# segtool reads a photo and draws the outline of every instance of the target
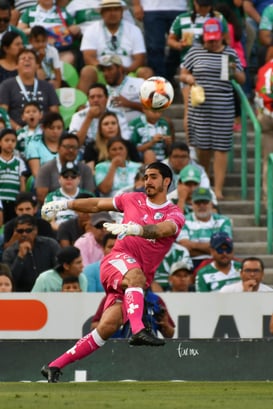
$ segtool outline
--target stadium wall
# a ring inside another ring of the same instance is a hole
[[[260,381],[273,380],[272,360],[273,356],[273,339],[261,339],[239,340],[226,339],[216,340],[188,340],[176,339],[167,341],[165,347],[130,347],[126,340],[109,340],[105,346],[92,355],[65,368],[61,381],[67,382],[76,380],[87,381],[117,381],[126,380],[149,381]],[[58,340],[50,341],[26,340],[22,341],[14,340],[0,341],[0,355],[1,365],[0,382],[19,381],[42,381],[40,370],[42,365],[73,346],[75,340],[64,341]]]
[[[183,293],[171,294],[161,294],[176,325],[175,339],[167,340],[166,346],[160,348],[142,347],[129,347],[126,340],[109,340],[104,347],[91,356],[66,368],[62,380],[69,381],[80,379],[90,381],[100,380],[111,381],[128,379],[137,380],[204,380],[208,381],[235,380],[272,380],[273,338],[269,335],[268,325],[273,309],[273,293],[213,294]],[[103,294],[97,293],[74,294],[46,293],[41,294],[21,293],[2,294],[0,302],[0,360],[1,364],[0,381],[41,381],[40,367],[74,345],[75,341],[89,331],[91,317],[95,312]]]

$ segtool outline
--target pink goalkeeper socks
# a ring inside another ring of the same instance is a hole
[[[128,318],[130,323],[133,334],[137,333],[144,328],[144,323],[143,325],[142,319],[144,307],[144,297],[142,288],[132,288],[125,289],[125,294],[124,301],[127,313]]]
[[[105,341],[101,338],[96,329],[84,337],[79,340],[72,348],[56,359],[49,364],[49,367],[56,367],[60,368],[60,369],[77,360],[79,360],[92,353],[102,346],[104,345]]]

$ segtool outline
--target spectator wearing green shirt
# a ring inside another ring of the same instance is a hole
[[[195,282],[196,290],[198,292],[207,292],[218,291],[223,287],[234,283],[240,281],[240,277],[241,263],[234,258],[234,254],[233,241],[226,232],[218,232],[211,235],[210,246],[210,252],[212,257],[211,261],[198,269]]]
[[[201,187],[199,187],[192,192],[192,206],[193,212],[186,215],[186,222],[177,239],[178,242],[189,250],[195,268],[205,259],[209,259],[211,255],[210,250],[210,240],[213,233],[220,232],[225,232],[232,238],[232,224],[230,219],[226,216],[215,213],[213,209],[212,196],[210,189]]]

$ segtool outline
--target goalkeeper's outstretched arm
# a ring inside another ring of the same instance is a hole
[[[89,198],[85,199],[63,200],[54,201],[46,203],[42,206],[41,212],[42,218],[48,221],[52,221],[60,211],[63,211],[67,209],[88,213],[94,213],[102,211],[116,210],[113,204],[113,198]]]
[[[72,210],[88,213],[94,213],[102,211],[105,211],[116,210],[113,204],[113,198],[98,198],[94,197],[96,198],[77,199],[71,200],[68,202],[68,208]]]

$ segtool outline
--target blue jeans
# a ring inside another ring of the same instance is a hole
[[[170,27],[177,15],[182,11],[174,10],[169,11],[149,11],[144,13],[144,34],[147,51],[147,65],[154,70],[155,75],[163,76],[170,80],[175,75],[180,62],[180,52],[169,48],[168,55],[165,55],[166,40],[166,36],[169,32]]]

